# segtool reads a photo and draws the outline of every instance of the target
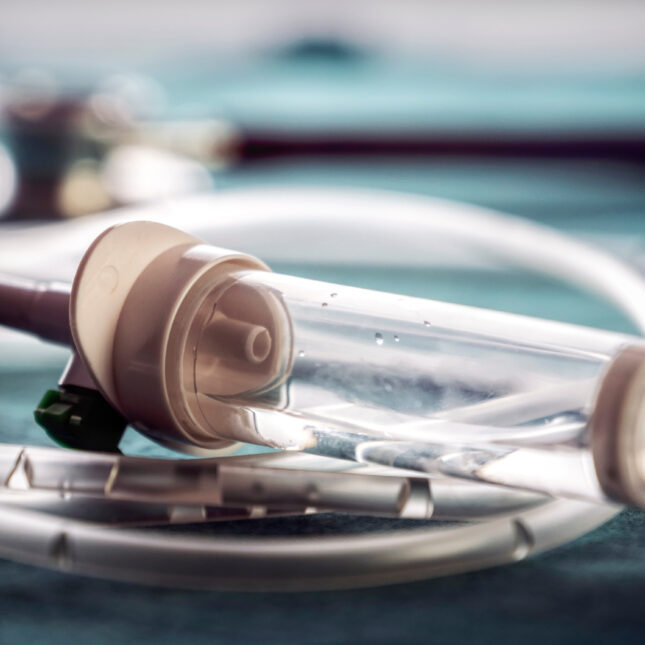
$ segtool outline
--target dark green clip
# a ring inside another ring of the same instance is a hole
[[[75,449],[106,452],[120,452],[118,447],[127,425],[126,419],[110,405],[100,392],[95,390],[76,386],[66,386],[56,390],[48,390],[45,394],[34,412],[35,420],[54,441],[65,447]]]

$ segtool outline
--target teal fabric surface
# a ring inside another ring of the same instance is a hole
[[[641,607],[645,569],[643,561],[645,519],[642,513],[625,513],[605,527],[572,544],[517,565],[412,584],[353,591],[289,594],[202,593],[150,588],[66,576],[11,563],[2,563],[0,639],[3,643],[29,643],[37,645],[77,642],[108,643],[154,642],[163,645],[174,643],[210,644],[217,643],[384,643],[641,643],[645,621]]]
[[[203,116],[205,112],[231,119],[246,127],[341,131],[394,129],[413,132],[419,129],[441,132],[530,132],[534,133],[581,132],[633,132],[645,129],[645,77],[641,71],[602,69],[572,65],[564,59],[559,66],[528,69],[508,59],[504,65],[468,65],[454,61],[380,55],[367,51],[344,49],[341,44],[335,51],[303,47],[266,52],[262,55],[232,59],[200,60],[190,68],[185,60],[174,66],[165,60],[162,69],[151,67],[144,70],[162,80],[169,95],[168,112],[178,116]]]

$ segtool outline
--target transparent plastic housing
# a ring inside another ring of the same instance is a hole
[[[550,493],[597,500],[607,499],[598,482],[589,445],[589,422],[599,384],[611,361],[636,339],[629,336],[522,316],[330,284],[260,271],[248,271],[231,274],[202,299],[187,336],[182,383],[184,400],[190,413],[207,433],[278,447],[435,474],[447,474]]]

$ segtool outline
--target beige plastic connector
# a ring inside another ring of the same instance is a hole
[[[591,447],[598,480],[605,494],[612,500],[645,509],[645,348],[641,346],[628,346],[613,360],[600,386],[591,423]]]
[[[172,228],[152,222],[133,222],[109,229],[96,240],[84,256],[76,275],[71,296],[70,319],[75,344],[99,388],[107,399],[139,429],[161,442],[186,451],[201,454],[230,447],[226,431],[218,433],[218,426],[229,428],[240,424],[239,415],[217,400],[217,396],[229,396],[261,386],[263,380],[271,380],[284,352],[284,332],[276,304],[260,294],[235,293],[245,288],[235,284],[231,274],[249,270],[268,270],[267,266],[253,257],[204,245],[198,239]],[[204,416],[204,400],[209,407]],[[245,434],[239,429],[232,434]]]

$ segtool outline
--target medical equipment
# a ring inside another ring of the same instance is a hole
[[[554,536],[552,528],[544,530],[557,515],[556,507],[566,508],[566,514],[571,521],[567,531],[563,531],[558,538],[572,535],[571,531],[583,530],[592,525],[602,517],[606,517],[614,511],[571,502],[551,502],[541,505],[533,511],[524,511],[521,516],[516,515],[511,523],[508,523],[508,519],[500,520],[501,524],[496,527],[494,522],[480,526],[467,529],[450,529],[438,540],[431,538],[427,543],[428,548],[437,548],[438,541],[445,546],[448,543],[441,540],[455,539],[457,534],[463,536],[467,542],[471,539],[476,540],[475,534],[490,536],[491,541],[483,551],[476,555],[477,547],[472,554],[473,559],[463,553],[459,557],[455,551],[436,551],[438,558],[434,563],[432,568],[435,573],[446,570],[447,563],[459,570],[463,567],[482,565],[502,560],[509,557],[513,558],[521,557],[530,551],[548,546],[553,543]],[[418,571],[412,572],[410,570],[394,572],[390,567],[396,567],[402,564],[403,560],[396,558],[380,562],[371,560],[369,568],[364,560],[365,569],[358,571],[362,566],[357,563],[353,574],[349,569],[344,576],[340,576],[338,565],[330,568],[330,561],[326,558],[332,558],[338,554],[337,548],[341,548],[341,543],[337,545],[325,554],[321,554],[318,564],[307,559],[313,555],[307,546],[303,546],[299,552],[304,557],[300,561],[298,574],[313,575],[314,571],[323,576],[323,580],[311,580],[307,581],[290,579],[280,581],[283,585],[307,586],[344,584],[348,585],[359,584],[362,578],[364,584],[368,582],[373,574],[374,579],[382,579],[386,575],[392,579],[404,579],[426,574],[430,569],[426,566],[420,567]],[[609,268],[613,269],[613,274],[606,273],[603,279],[605,284],[609,286],[609,282],[620,274],[623,279],[620,284],[625,294],[631,285],[643,289],[639,284],[640,278],[619,262],[615,261],[601,253],[586,248],[565,240],[559,236],[542,231],[537,227],[526,226],[539,236],[543,232],[543,237],[556,242],[555,247],[551,246],[550,250],[542,250],[542,253],[556,253],[568,245],[568,251],[575,250],[579,252],[577,256],[560,256],[557,267],[567,263],[570,268],[575,268],[577,273],[582,277],[583,276],[581,259],[585,261],[592,259],[597,260],[594,268],[599,268],[599,262],[605,269]],[[174,582],[181,582],[185,584],[213,584],[212,579],[209,583],[206,572],[210,570],[207,564],[209,549],[205,548],[203,552],[204,565],[200,572],[204,573],[204,577],[196,578],[197,570],[193,571],[189,581],[188,577],[189,563],[185,560],[186,568],[181,570],[171,568],[163,572],[158,571],[154,573],[150,569],[145,576],[150,580],[164,580]],[[79,560],[79,553],[84,549],[69,549],[69,533],[64,534],[68,536],[63,541],[63,546],[59,549],[60,561],[69,566],[78,567],[85,570],[97,570],[95,557],[97,552],[93,552],[92,556],[85,550]],[[370,539],[355,540],[349,539],[342,543],[343,548],[347,547],[346,553],[347,557],[357,553],[354,549],[361,551],[368,546],[373,549],[369,552],[373,555],[380,550],[376,544],[376,538],[372,535]],[[133,563],[130,557],[120,560],[117,548],[110,558],[112,568],[110,572],[103,570],[103,574],[118,576],[131,576],[136,575],[137,566],[129,573],[122,569],[126,562]],[[25,480],[29,485],[29,473],[33,470],[29,463],[32,463],[37,470],[38,459],[34,458],[32,462],[24,457],[14,462],[13,475],[18,482],[23,474]],[[400,539],[396,536],[387,536],[391,548],[401,545],[406,544],[410,547],[421,544],[421,537],[410,534]],[[237,583],[232,582],[232,569],[226,569],[229,573],[222,572],[218,581],[220,585],[227,585],[240,586],[243,582],[243,573],[238,579]],[[632,342],[632,340],[617,336],[600,334],[606,338],[612,337],[606,346],[610,348],[609,355],[625,341]],[[86,540],[85,544],[97,545],[98,535],[80,528],[80,532],[74,534]],[[488,223],[487,233],[499,233],[501,227],[494,231],[491,223],[505,224],[504,228],[508,231],[508,221],[503,218],[499,220],[491,219]],[[384,332],[375,332],[371,339],[375,349],[382,349],[385,343],[385,337],[379,338],[376,334]],[[139,575],[152,564],[149,559],[140,559],[138,566]],[[168,547],[168,553],[176,553],[176,545],[164,544],[156,542],[156,546],[160,549]],[[35,522],[34,526],[43,531],[42,535],[52,535],[46,531],[48,524]],[[522,225],[518,224],[512,231],[512,236],[518,237],[522,232]],[[479,484],[471,484],[472,488],[466,489],[476,495],[476,491],[484,491]],[[413,558],[418,556],[423,557],[426,552],[420,553],[413,549],[406,554]],[[246,560],[242,554],[235,551],[240,560],[233,558],[229,561],[236,561],[239,566]],[[575,508],[583,515],[589,513],[584,519],[579,518],[580,524],[573,519],[576,513]],[[245,555],[249,558],[253,558],[257,553],[251,547]],[[273,545],[267,545],[265,553],[271,553],[276,557],[278,552],[272,551]],[[120,540],[113,535],[107,541],[113,546]],[[331,311],[329,303],[323,308],[322,302],[316,305],[322,310]],[[269,584],[268,573],[263,582],[258,583],[265,586]],[[615,298],[621,299],[622,295],[621,290],[613,294]],[[412,215],[414,211],[414,205],[411,204],[407,214]],[[630,306],[635,309],[638,305],[632,298]],[[534,497],[530,499],[530,504],[535,504],[538,500]],[[318,566],[327,567],[324,572],[318,570]],[[397,211],[405,210],[399,202]],[[19,513],[14,510],[8,513],[9,520],[13,513]],[[212,547],[227,549],[220,544]],[[473,215],[471,219],[476,220],[479,215]],[[420,326],[425,329],[426,325],[421,321]],[[535,254],[529,258],[535,262]],[[255,338],[262,335],[261,331],[256,334]],[[552,508],[552,513],[547,512],[547,508]],[[278,548],[283,549],[287,547],[274,545]],[[105,539],[104,534],[101,539],[101,545]],[[459,542],[459,549],[465,543]],[[596,351],[596,359],[601,352]],[[519,253],[520,249],[515,248],[515,252]],[[457,546],[457,542],[453,542],[453,546]],[[89,564],[90,559],[95,565]],[[207,547],[203,543],[199,546]],[[492,548],[492,552],[485,549]],[[547,523],[540,525],[541,521]],[[264,352],[259,352],[260,357]],[[230,557],[232,552],[227,552]],[[475,233],[473,228],[471,235]],[[476,528],[474,532],[469,530]],[[220,560],[222,552],[219,552]],[[489,553],[488,557],[483,553]],[[599,286],[604,284],[600,281]],[[523,251],[527,249],[526,244]],[[514,546],[511,549],[511,542]],[[382,211],[384,207],[381,203]],[[464,224],[463,219],[460,224]],[[263,272],[263,277],[267,277]],[[383,339],[383,343],[378,342]],[[309,565],[313,569],[308,569]],[[596,508],[596,511],[590,510]]]
[[[442,473],[584,499],[645,505],[645,435],[642,406],[645,372],[645,350],[638,340],[618,334],[274,274],[253,257],[204,245],[197,239],[158,223],[135,222],[109,230],[97,239],[81,262],[72,290],[69,320],[60,290],[41,293],[36,307],[49,313],[41,336],[62,340],[70,323],[81,365],[72,365],[62,385],[91,388],[94,383],[124,418],[151,437],[182,451],[215,450],[234,440],[431,473]],[[4,291],[4,301],[16,303],[14,315],[22,314],[26,291]],[[59,399],[50,404],[58,411]]]

